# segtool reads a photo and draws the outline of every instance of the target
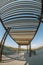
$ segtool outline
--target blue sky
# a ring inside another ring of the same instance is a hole
[[[32,45],[31,44],[32,48],[36,48],[42,46],[43,46],[43,23],[41,23],[40,27],[35,37],[32,41],[31,43]],[[13,47],[17,47],[16,48],[18,47],[17,43],[12,40],[8,34],[8,36],[6,40],[5,45]],[[0,22],[0,42],[2,38],[4,33],[5,33],[5,30],[1,24]],[[26,48],[25,45],[24,48]]]

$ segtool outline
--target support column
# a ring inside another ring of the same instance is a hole
[[[28,52],[28,44],[27,46],[27,54]]]
[[[18,55],[20,51],[20,45],[18,45]]]
[[[5,32],[3,37],[1,41],[1,45],[0,54],[0,63],[2,60],[2,55],[5,42],[6,39],[9,33],[10,29],[8,27],[8,33],[7,31]]]
[[[31,42],[29,45],[29,57],[31,57]]]

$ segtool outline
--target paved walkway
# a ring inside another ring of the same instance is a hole
[[[6,63],[0,63],[0,65],[23,65],[27,62],[26,61],[22,61],[14,60],[14,61]],[[27,65],[29,65],[28,63]]]
[[[21,53],[18,55],[13,55],[15,54],[11,55],[11,56],[16,58],[16,59],[12,58],[12,59],[9,57],[3,55],[3,60],[1,64],[0,62],[0,65],[43,65],[43,49],[39,50],[36,51],[37,54],[36,55],[32,55],[32,57],[29,57],[29,54],[25,53]],[[17,59],[16,56],[18,56],[18,61]],[[25,60],[24,61],[24,59],[25,59]]]

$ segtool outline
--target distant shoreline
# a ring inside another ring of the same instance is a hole
[[[12,50],[19,50],[17,49],[19,48],[15,48],[8,46],[4,46],[4,48],[8,48]],[[41,49],[43,48],[43,46],[41,46],[37,48],[31,48],[32,50],[36,50]],[[22,48],[18,49],[21,51],[26,51],[27,49]],[[29,49],[28,49],[28,50],[29,50]]]

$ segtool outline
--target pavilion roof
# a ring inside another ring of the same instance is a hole
[[[33,41],[32,40],[36,34],[39,27],[41,18],[42,4],[41,0],[35,0],[25,1],[21,0],[23,1],[15,1],[5,5],[6,6],[1,7],[0,11],[1,17],[2,20],[5,27],[8,28],[9,27],[11,29],[9,33],[9,36],[10,34],[13,39],[14,40],[19,44],[23,45],[27,45],[31,42],[29,41]]]

